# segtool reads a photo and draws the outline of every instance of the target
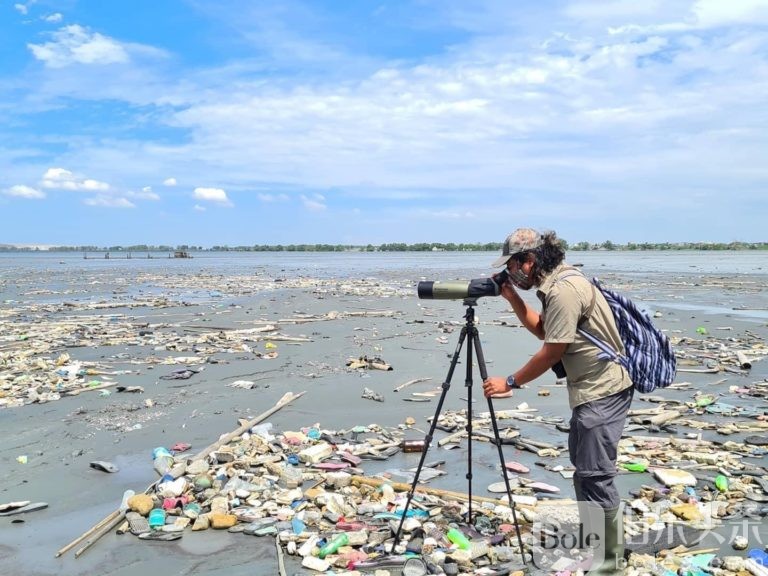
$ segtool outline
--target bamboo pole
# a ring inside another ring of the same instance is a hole
[[[278,572],[279,576],[287,576],[284,561],[284,557],[282,549],[279,541],[279,537],[276,537],[275,540],[277,558],[278,566]]]
[[[104,535],[123,522],[127,510],[119,509],[106,517],[71,543],[60,550],[55,556],[58,557],[88,537],[86,544],[75,552],[76,559]],[[208,447],[191,459],[202,459],[215,450],[270,416],[286,405],[303,396],[307,392],[303,391],[297,394],[287,393],[271,408],[223,437],[218,441]],[[144,493],[148,492],[158,483],[157,479],[145,489]]]
[[[201,452],[191,459],[196,460],[205,458],[212,452],[224,445],[281,409],[281,408],[302,396],[307,392],[303,391],[297,394],[289,392],[279,399],[274,407],[242,425],[235,430],[227,434],[219,440],[206,448]]]
[[[59,557],[84,540],[93,534],[120,514],[120,510],[115,510],[90,529],[68,544],[60,549],[55,555],[55,557]]]
[[[122,523],[126,514],[126,510],[122,509],[117,511],[117,516],[97,530],[95,531],[82,547],[77,550],[74,555],[76,559],[101,538],[113,529]]]

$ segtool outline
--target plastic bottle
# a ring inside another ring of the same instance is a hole
[[[450,528],[446,534],[447,539],[452,543],[458,546],[461,550],[466,550],[470,549],[470,542],[464,534],[463,532],[456,528]]]
[[[161,477],[162,476],[168,473],[174,465],[174,459],[170,451],[163,447],[158,447],[153,450],[153,467]]]
[[[168,455],[159,455],[153,462],[153,466],[155,470],[160,476],[164,476],[170,472],[174,464],[174,460],[172,456]]]
[[[324,559],[327,555],[332,554],[338,551],[338,549],[349,544],[349,538],[346,532],[337,535],[324,546],[320,550],[318,554],[319,558]]]
[[[150,528],[156,529],[160,528],[165,525],[166,514],[165,510],[160,508],[156,508],[151,510],[148,517],[148,521]]]

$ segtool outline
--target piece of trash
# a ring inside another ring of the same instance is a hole
[[[21,464],[27,464],[28,460],[28,457],[25,455],[19,455],[21,456],[17,456],[16,461]]]
[[[27,502],[23,504],[23,505],[8,509],[4,511],[0,512],[0,517],[4,517],[27,513],[44,509],[48,507],[48,503],[44,502]]]
[[[376,392],[366,387],[363,392],[362,398],[366,399],[370,399],[379,402],[384,402],[384,398],[382,394]]]
[[[109,473],[114,473],[119,471],[118,467],[112,463],[105,461],[93,461],[88,465],[92,468],[101,471]]]

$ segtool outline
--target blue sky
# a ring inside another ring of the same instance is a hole
[[[532,0],[279,0],[136,0],[126,3],[97,0],[0,0],[0,244],[229,244],[473,242],[499,241],[519,225],[554,230],[569,241],[765,241],[768,210],[768,0]]]

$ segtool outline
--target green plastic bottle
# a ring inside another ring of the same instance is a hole
[[[318,554],[320,559],[324,559],[327,555],[332,554],[338,551],[338,549],[349,544],[349,538],[346,532],[337,535],[324,546],[320,550]]]
[[[446,536],[449,541],[456,545],[463,550],[467,550],[471,547],[470,542],[464,534],[464,533],[459,530],[455,528],[452,528],[447,531]]]
[[[640,462],[627,462],[625,463],[621,463],[621,467],[629,471],[634,472],[643,472],[647,471],[647,464]]]
[[[715,479],[715,486],[719,492],[724,492],[728,491],[729,485],[728,478],[723,475],[718,475]]]

